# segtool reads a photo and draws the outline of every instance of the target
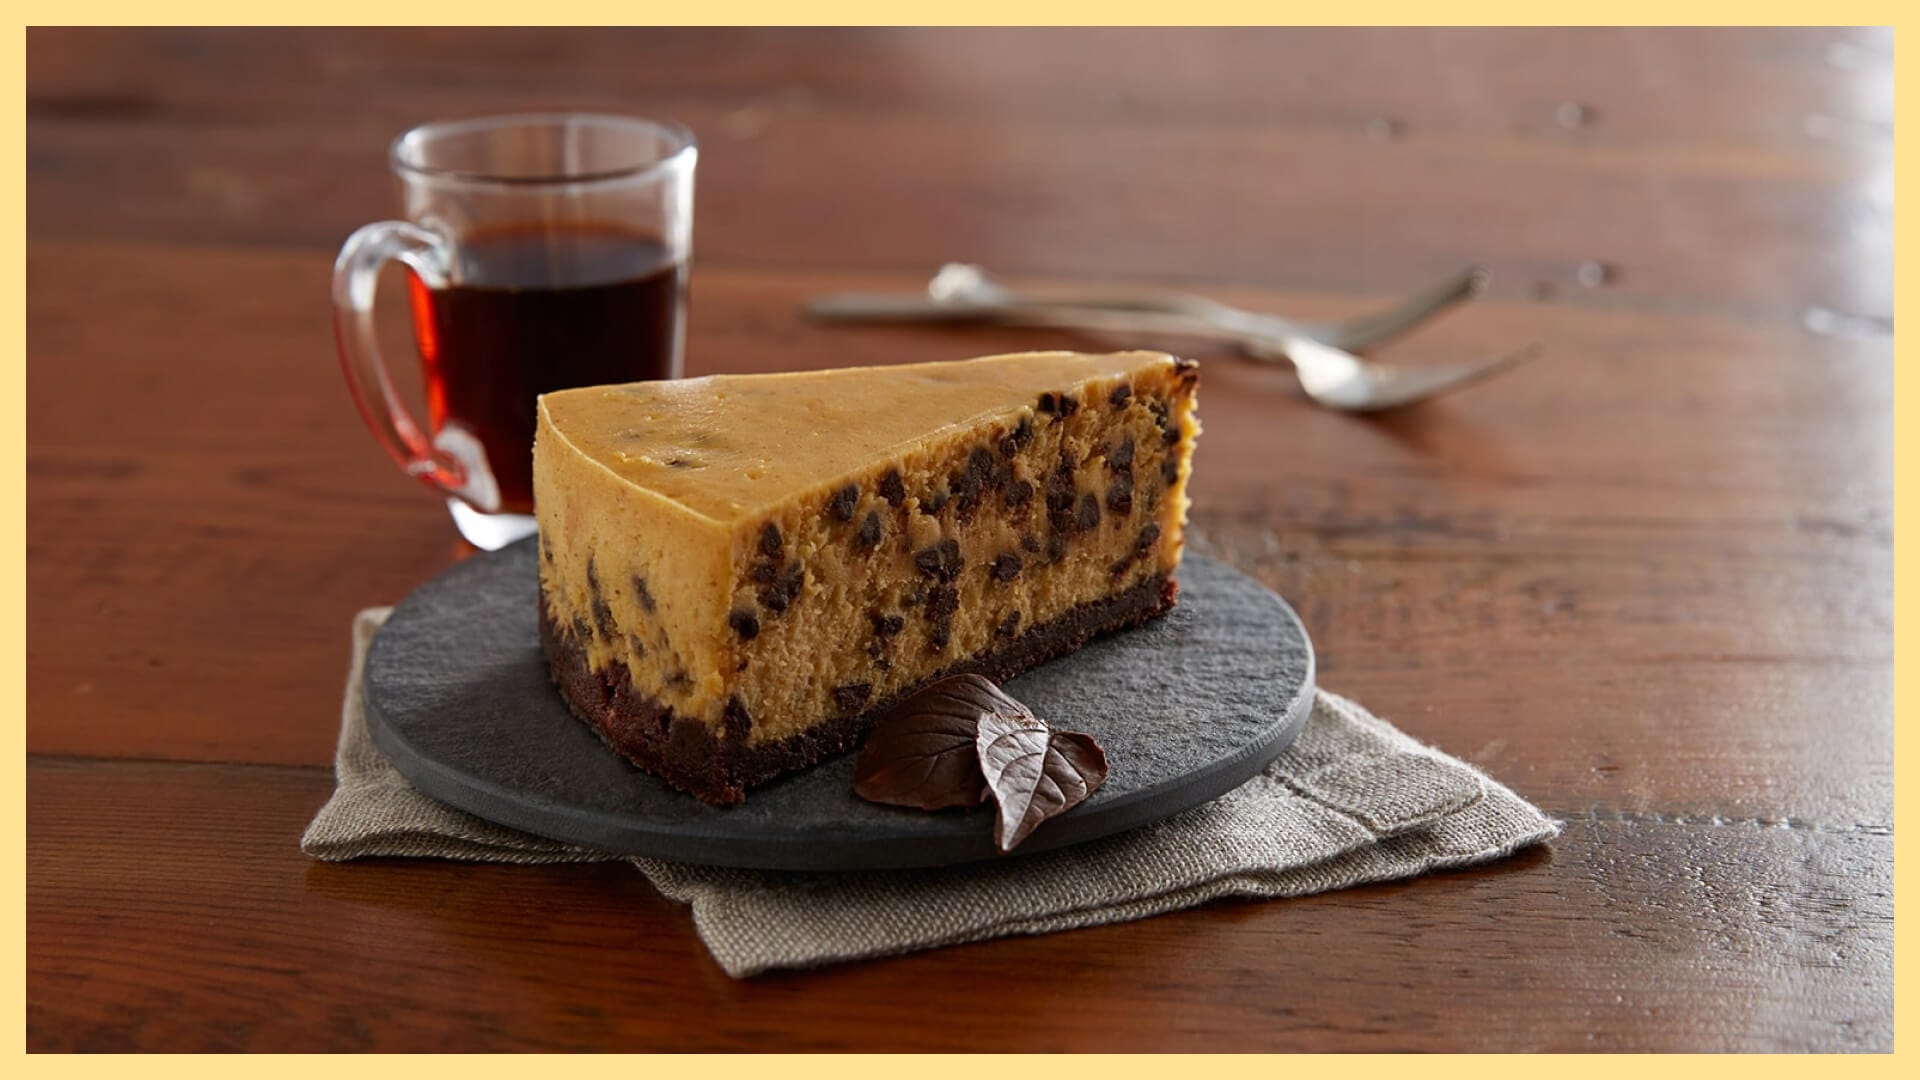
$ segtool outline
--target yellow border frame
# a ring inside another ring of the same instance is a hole
[[[397,13],[394,5],[355,0],[324,4],[261,5],[223,0],[185,0],[178,4],[140,4],[117,0],[83,0],[57,5],[26,0],[24,26],[143,25],[367,26],[464,25],[543,26],[648,25],[667,26],[810,25],[1029,26],[1072,25],[1198,26],[1215,25],[1382,26],[1895,26],[1899,4],[1874,0],[1839,3],[1818,10],[1765,0],[1747,4],[1661,3],[1650,0],[1621,0],[1616,4],[1549,5],[1473,0],[1449,3],[1265,4],[1236,0],[1198,0],[1174,8],[1165,3],[1023,3],[1016,0],[985,0],[934,6],[877,0],[826,0],[816,3],[733,2],[714,5],[586,3],[529,5],[525,2],[418,0]]]
[[[1,592],[5,695],[0,721],[17,751],[5,765],[16,795],[4,808],[13,849],[4,863],[8,939],[5,1003],[19,1025],[9,1040],[15,1055],[24,1053],[25,985],[25,456],[27,415],[25,367],[25,25],[147,25],[157,16],[186,25],[306,25],[358,16],[368,25],[393,25],[395,6],[352,0],[326,4],[278,5],[196,2],[165,5],[100,2],[24,5],[22,31],[5,40],[5,67],[14,72],[0,126],[7,162],[4,179],[7,201],[18,208],[5,225],[4,309],[9,330],[0,352],[0,372],[11,391],[0,408],[7,430],[4,498],[0,498],[0,548],[19,570]],[[1174,11],[1163,4],[1038,4],[985,0],[938,9],[870,1],[781,6],[768,3],[693,6],[574,4],[561,14],[555,6],[478,0],[457,4],[432,0],[400,9],[410,23],[440,16],[522,25],[613,24],[643,17],[664,25],[802,25],[892,23],[906,16],[943,25],[1068,25],[1090,17],[1121,25],[1157,25]],[[1373,4],[1365,14],[1345,5],[1291,11],[1283,6],[1201,1],[1178,7],[1190,24],[1268,24],[1277,16],[1293,16],[1303,25],[1888,25],[1898,27],[1893,3],[1855,3],[1808,7],[1775,3],[1726,4],[1623,2],[1570,8],[1517,3]],[[1917,471],[1915,379],[1896,379],[1896,627],[1909,624],[1917,602],[1911,576],[1915,544],[1904,513]],[[886,1075],[899,1071],[901,1063],[883,1058],[825,1062],[811,1057],[745,1064],[698,1060],[675,1066],[721,1078],[767,1068],[784,1077]],[[1910,722],[1914,704],[1915,638],[1896,633],[1896,797],[1915,771],[1897,730]],[[1544,1068],[1578,1077],[1618,1068],[1615,1062],[1587,1058],[1552,1062],[1426,1061],[1418,1069],[1457,1075],[1468,1069],[1532,1074]],[[1897,319],[1913,314],[1910,221],[1896,225]],[[911,1064],[926,1080],[959,1080],[1006,1064],[949,1058]],[[1905,911],[1913,880],[1912,830],[1896,834],[1896,912]],[[1906,1043],[1913,1009],[1897,987],[1912,985],[1913,958],[1896,956],[1896,1048]],[[1157,1076],[1175,1063],[1126,1058],[1073,1065],[1110,1074]],[[1204,1065],[1210,1075],[1267,1077],[1274,1064],[1253,1058],[1213,1060]],[[89,1073],[114,1067],[97,1058],[61,1059],[35,1056],[27,1060],[34,1071]],[[1812,1063],[1747,1059],[1706,1068],[1738,1068],[1743,1074],[1782,1075]],[[210,1057],[186,1066],[143,1061],[141,1071],[257,1069],[255,1064]],[[635,1064],[601,1059],[566,1066],[572,1072],[630,1074]],[[1632,1066],[1670,1075],[1702,1068],[1699,1062],[1660,1059]],[[1895,1055],[1848,1062],[1845,1067],[1878,1074],[1894,1069]],[[507,1060],[459,1066],[502,1075],[527,1067]],[[1343,1059],[1340,1069],[1367,1073],[1392,1067],[1371,1059]],[[1896,115],[1905,111],[1904,66],[1896,53]],[[299,1070],[337,1066],[291,1058],[274,1067]],[[1896,177],[1910,174],[1904,152],[1896,140]],[[383,1060],[355,1068],[419,1068]],[[1062,1066],[1026,1060],[1022,1070]],[[1912,352],[1896,345],[1897,364]]]

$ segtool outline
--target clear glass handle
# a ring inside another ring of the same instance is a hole
[[[487,513],[499,510],[500,495],[478,442],[455,429],[444,434],[450,437],[430,438],[408,411],[395,389],[377,339],[374,304],[379,273],[389,260],[401,261],[429,290],[445,286],[452,249],[446,240],[427,229],[402,221],[383,221],[361,227],[347,239],[335,263],[332,286],[336,343],[349,388],[372,434],[406,473]]]

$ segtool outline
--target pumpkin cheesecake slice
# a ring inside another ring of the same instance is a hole
[[[1186,508],[1198,365],[1155,352],[1084,355],[1052,351],[918,365],[659,381],[566,390],[541,396],[534,453],[534,493],[540,533],[541,631],[554,680],[573,711],[624,757],[711,804],[738,803],[749,787],[853,747],[878,715],[930,678],[967,671],[1004,679],[1115,629],[1144,621],[1172,605]]]

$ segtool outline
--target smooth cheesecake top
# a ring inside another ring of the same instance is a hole
[[[577,453],[621,478],[718,522],[737,519],[954,431],[1033,406],[1041,393],[1064,391],[1085,382],[1175,364],[1165,353],[1137,351],[1108,354],[1053,352],[1013,354],[964,361],[759,375],[726,375],[581,388],[544,394],[539,405],[552,430]]]

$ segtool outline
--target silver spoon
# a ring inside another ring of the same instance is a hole
[[[1336,324],[1301,324],[1184,294],[1140,291],[1125,294],[1077,295],[1069,302],[1019,293],[992,282],[979,267],[950,263],[932,280],[927,298],[880,294],[853,294],[818,298],[806,307],[815,318],[850,321],[967,321],[1126,333],[1168,334],[1232,339],[1253,359],[1292,364],[1307,395],[1319,404],[1342,411],[1369,412],[1403,407],[1487,379],[1533,356],[1536,346],[1465,363],[1406,368],[1368,361],[1303,331],[1316,330],[1342,342],[1374,343],[1403,332],[1478,291],[1483,276],[1474,269],[1424,290],[1386,311]]]
[[[995,305],[1034,304],[1190,315],[1224,328],[1242,326],[1310,338],[1340,350],[1363,351],[1404,333],[1485,290],[1486,273],[1482,268],[1472,265],[1416,292],[1387,309],[1352,318],[1330,322],[1299,322],[1272,314],[1252,312],[1190,293],[1149,288],[1085,290],[1066,287],[1050,288],[1042,292],[1019,292],[995,282],[983,268],[975,264],[950,263],[943,265],[928,284],[928,298],[936,304],[989,308]]]

